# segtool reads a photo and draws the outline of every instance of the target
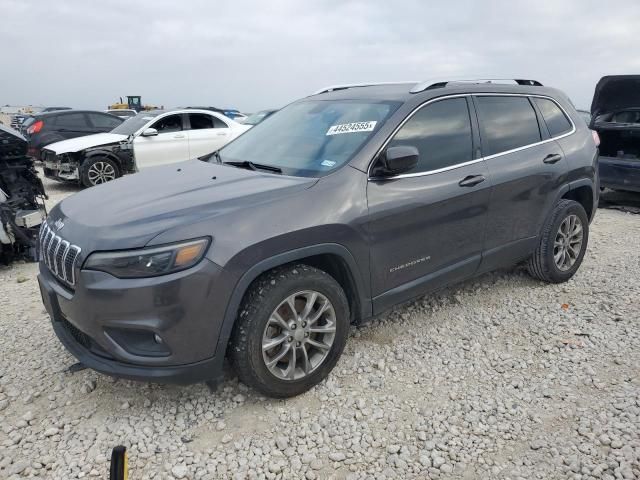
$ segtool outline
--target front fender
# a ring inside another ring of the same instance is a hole
[[[361,272],[353,255],[345,246],[334,243],[325,243],[305,247],[278,254],[262,260],[251,267],[241,275],[234,288],[227,305],[216,349],[216,353],[224,351],[233,328],[242,299],[252,282],[263,273],[276,267],[282,265],[313,256],[325,254],[338,255],[346,264],[352,279],[360,310],[358,314],[361,319],[372,317],[372,305],[369,290],[369,286]]]

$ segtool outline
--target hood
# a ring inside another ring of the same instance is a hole
[[[47,145],[45,148],[52,151],[57,155],[68,153],[78,152],[85,149],[119,142],[127,139],[127,135],[108,133],[100,133],[91,135],[64,140]]]
[[[623,109],[640,107],[640,75],[614,75],[602,77],[596,86],[591,107],[591,112],[593,116],[605,113],[609,113]]]
[[[50,224],[61,218],[65,225],[60,235],[81,247],[85,251],[137,248],[145,245],[157,235],[173,228],[184,227],[184,237],[189,238],[189,225],[246,208],[255,208],[260,205],[303,190],[313,185],[318,179],[275,175],[194,160],[165,166],[150,168],[129,176],[82,191],[63,200],[52,211],[48,220]],[[212,228],[211,235],[216,235]]]
[[[8,127],[6,127],[0,124],[0,160],[3,160],[26,155],[28,144],[27,140],[18,132]]]

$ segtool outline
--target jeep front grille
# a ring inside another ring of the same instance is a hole
[[[56,277],[71,286],[75,285],[75,268],[81,249],[60,237],[54,233],[45,221],[41,226],[38,245],[41,259]]]

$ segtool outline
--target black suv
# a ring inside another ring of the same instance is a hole
[[[270,396],[285,397],[300,394],[326,377],[339,359],[350,327],[420,295],[500,267],[526,261],[532,276],[547,282],[565,282],[575,274],[582,261],[597,200],[597,148],[589,129],[563,93],[525,79],[514,85],[474,82],[342,86],[329,88],[287,106],[207,158],[152,169],[70,196],[52,210],[40,234],[40,283],[43,299],[59,339],[82,363],[101,372],[122,377],[169,382],[190,382],[220,377],[224,357],[228,357],[243,382]]]
[[[35,114],[25,120],[20,129],[29,142],[28,155],[39,161],[41,154],[41,149],[47,145],[59,141],[99,133],[109,132],[122,123],[125,119],[103,112],[64,109]]]

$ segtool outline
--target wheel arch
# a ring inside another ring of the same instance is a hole
[[[303,263],[325,271],[333,277],[343,288],[348,299],[351,312],[351,323],[358,323],[372,316],[372,307],[367,288],[354,257],[347,248],[342,245],[333,243],[328,243],[305,247],[282,253],[262,260],[251,267],[242,275],[236,284],[225,311],[223,322],[216,349],[216,353],[225,352],[242,300],[257,278],[266,272],[274,268],[293,263]]]
[[[107,149],[96,149],[83,152],[81,152],[81,164],[96,157],[105,157],[116,162],[121,171],[121,175],[123,172],[123,167],[121,159],[113,152]]]
[[[569,190],[564,193],[561,198],[575,201],[581,204],[587,214],[587,218],[591,221],[595,213],[596,205],[593,188],[593,182],[588,179],[583,179],[571,183]]]

